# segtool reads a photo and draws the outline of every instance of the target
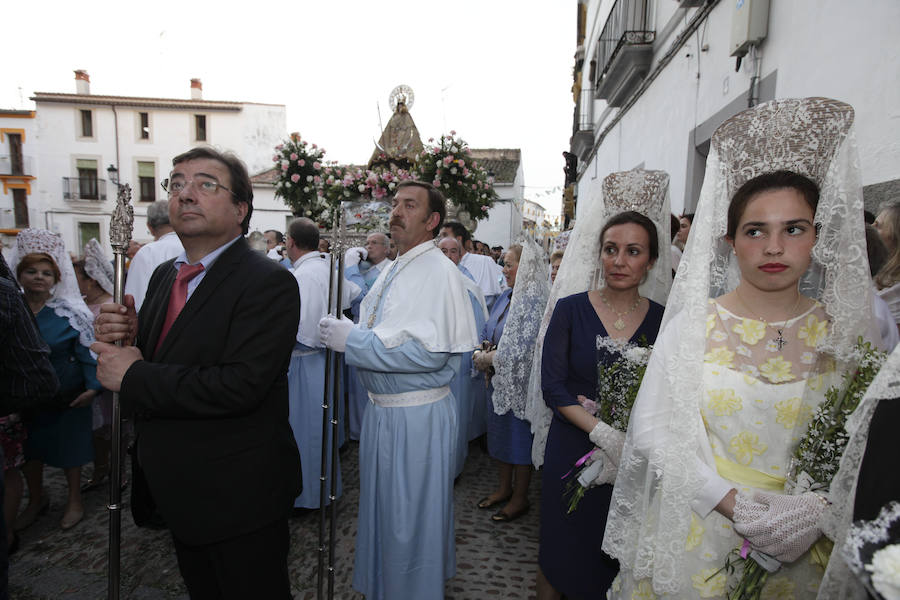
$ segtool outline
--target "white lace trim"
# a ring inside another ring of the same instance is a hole
[[[846,427],[849,438],[837,473],[832,481],[829,497],[832,503],[823,520],[822,529],[836,544],[854,535],[851,530],[859,471],[866,450],[869,429],[875,409],[880,401],[893,401],[900,396],[900,345],[889,356],[867,391],[866,395],[854,413],[848,418]],[[833,554],[820,587],[820,598],[850,597],[854,584],[848,564],[843,560],[843,552]],[[865,598],[865,592],[861,592],[860,598]]]
[[[663,171],[636,170],[610,174],[604,181],[602,198],[591,198],[584,216],[578,219],[565,247],[565,253],[547,302],[536,341],[532,372],[529,380],[525,415],[530,422],[533,434],[532,461],[537,468],[543,464],[547,437],[553,413],[544,401],[541,384],[541,360],[545,334],[558,299],[600,287],[603,282],[600,273],[600,231],[608,218],[626,210],[636,209],[654,222],[660,247],[660,255],[640,289],[640,294],[662,305],[665,304],[671,282],[671,258],[667,251],[670,225],[670,206],[668,188],[668,175]]]
[[[515,285],[502,336],[493,359],[495,374],[492,380],[494,388],[492,399],[494,413],[501,415],[511,411],[519,419],[526,419],[526,397],[536,349],[535,343],[540,325],[540,317],[546,306],[549,295],[549,285],[546,276],[547,255],[534,240],[526,239],[521,241],[522,249]]]
[[[697,212],[665,311],[661,332],[677,317],[678,321],[677,349],[660,365],[669,409],[657,416],[668,432],[665,443],[639,449],[632,435],[635,412],[624,447],[602,547],[638,580],[650,577],[654,592],[678,595],[684,557],[683,546],[690,528],[692,498],[704,483],[695,464],[704,428],[698,427],[708,298],[717,298],[735,288],[741,278],[737,262],[724,238],[729,201],[741,184],[757,175],[785,168],[811,177],[821,188],[815,219],[820,228],[810,268],[800,282],[800,292],[823,303],[832,325],[827,338],[818,348],[841,360],[851,360],[857,336],[879,340],[871,315],[870,285],[860,287],[859,282],[868,280],[859,165],[852,128],[853,111],[850,106],[827,98],[779,100],[763,104],[729,119],[714,134]],[[837,366],[843,371],[851,366],[843,362]]]

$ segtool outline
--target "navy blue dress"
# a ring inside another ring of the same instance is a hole
[[[542,482],[539,564],[546,578],[555,589],[570,599],[605,598],[606,592],[618,572],[618,563],[600,550],[612,491],[612,485],[597,486],[587,491],[574,512],[567,515],[567,500],[563,497],[566,483],[561,478],[573,468],[575,462],[593,447],[587,433],[567,421],[558,411],[558,407],[578,404],[576,399],[579,394],[596,401],[598,351],[595,338],[608,335],[585,292],[560,299],[556,305],[545,336],[542,357],[542,389],[545,402],[554,412],[545,449]],[[632,337],[632,343],[645,338],[648,344],[655,343],[664,310],[663,306],[651,301],[647,315]],[[600,357],[610,357],[605,351]]]
[[[493,408],[492,398],[494,389],[491,382],[486,395],[488,406],[487,444],[490,456],[507,464],[522,465],[530,465],[533,436],[528,422],[515,416],[511,410],[502,415],[498,415]],[[491,341],[493,345],[498,345],[503,333],[513,290],[509,287],[497,297],[492,306],[489,317],[482,332],[482,339]],[[535,318],[539,318],[539,313],[535,313]]]

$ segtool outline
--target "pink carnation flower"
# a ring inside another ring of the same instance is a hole
[[[450,132],[451,136],[455,136],[456,135],[456,131],[455,130],[451,130]]]
[[[290,160],[294,161],[298,159],[300,157],[295,153],[291,153],[290,156]]]
[[[481,208],[483,212],[487,212],[489,208],[488,206],[484,205],[482,205]]]
[[[303,159],[299,159],[297,162],[298,166],[302,167],[305,166],[305,160]]]
[[[440,182],[438,179],[434,179],[436,180],[433,180],[432,185],[435,187],[440,187]]]
[[[292,174],[290,178],[292,182],[296,183],[298,182],[300,178],[299,174],[295,174],[297,173],[293,174]]]
[[[313,163],[313,168],[317,170],[319,170],[321,167],[321,163],[317,161]]]

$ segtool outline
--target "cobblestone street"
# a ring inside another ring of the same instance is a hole
[[[466,467],[455,488],[457,576],[447,582],[446,597],[455,599],[502,598],[534,598],[534,577],[537,561],[539,477],[534,477],[530,494],[532,511],[515,522],[502,525],[490,522],[491,511],[477,510],[476,501],[491,492],[497,472],[491,460],[477,443],[470,444]],[[86,516],[80,524],[65,533],[59,529],[65,495],[65,485],[61,470],[48,468],[44,475],[51,499],[50,511],[21,534],[22,547],[10,562],[10,597],[19,600],[106,599],[108,520],[105,508],[106,490],[85,493]],[[126,490],[121,553],[122,598],[147,600],[188,598],[179,573],[169,532],[136,528],[133,524],[127,502],[130,490]],[[354,543],[357,525],[358,484],[358,444],[352,443],[342,457],[345,492],[339,503],[336,554],[335,597],[343,599],[363,598],[351,589]],[[288,561],[294,599],[311,599],[316,597],[318,511],[290,521],[292,545]]]

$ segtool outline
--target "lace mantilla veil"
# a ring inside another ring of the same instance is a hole
[[[900,396],[900,345],[890,355],[873,381],[858,408],[847,420],[848,443],[842,457],[839,469],[832,482],[830,496],[831,504],[824,518],[823,530],[835,543],[835,549],[831,556],[822,582],[819,588],[819,598],[866,599],[867,595],[860,581],[854,574],[860,572],[863,567],[859,558],[860,551],[866,543],[882,542],[891,524],[900,520],[900,507],[895,503],[883,510],[879,519],[861,526],[851,526],[854,508],[859,471],[867,445],[869,427],[876,407],[880,401],[897,401]]]
[[[503,332],[493,362],[495,374],[492,380],[494,388],[492,399],[494,412],[499,415],[512,411],[517,418],[525,419],[526,398],[535,350],[535,343],[541,322],[540,318],[549,298],[549,282],[546,276],[548,258],[542,248],[533,240],[526,238],[520,241],[522,248],[514,289]]]
[[[94,342],[93,315],[83,300],[77,281],[71,260],[65,249],[64,243],[60,235],[47,230],[28,228],[20,231],[11,255],[10,270],[15,273],[18,265],[23,257],[31,253],[45,253],[53,258],[61,272],[60,280],[52,290],[50,299],[46,303],[57,315],[66,319],[75,330],[79,332],[79,342],[87,348]]]
[[[668,397],[661,399],[659,421],[665,425],[665,440],[657,439],[652,448],[639,451],[630,425],[622,455],[603,541],[603,550],[620,561],[622,571],[630,571],[635,580],[650,578],[654,592],[677,594],[691,519],[691,500],[703,482],[696,466],[701,437],[706,435],[699,416],[701,398],[708,301],[734,289],[741,279],[736,259],[725,239],[728,205],[733,194],[745,181],[764,173],[785,169],[807,175],[820,186],[820,198],[814,221],[820,226],[810,268],[798,284],[802,293],[823,303],[832,325],[827,339],[816,348],[840,361],[852,361],[856,338],[872,330],[870,286],[859,284],[869,278],[862,214],[863,206],[858,158],[852,127],[854,113],[850,105],[824,98],[774,100],[740,113],[722,124],[713,136],[698,208],[662,321],[660,338],[664,337],[668,326],[677,318],[677,349],[653,370],[648,366],[647,377],[664,377]]]
[[[95,238],[91,238],[85,245],[84,252],[84,269],[88,276],[95,280],[106,293],[110,295],[114,295],[114,269],[109,259],[105,256],[99,243]]]
[[[543,464],[545,446],[553,412],[544,403],[541,385],[541,361],[544,337],[557,302],[561,298],[602,287],[604,283],[600,267],[600,232],[607,219],[621,212],[633,210],[645,215],[655,223],[661,254],[639,289],[641,294],[660,304],[665,304],[671,282],[671,262],[667,243],[670,237],[669,175],[663,171],[637,169],[613,173],[604,178],[602,198],[593,200],[587,207],[584,216],[578,219],[569,237],[564,256],[544,311],[534,349],[535,355],[529,381],[525,415],[530,422],[534,438],[531,457],[536,468]]]

